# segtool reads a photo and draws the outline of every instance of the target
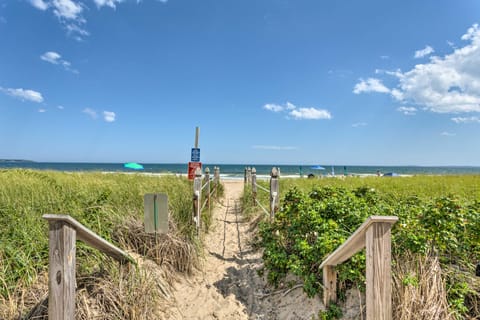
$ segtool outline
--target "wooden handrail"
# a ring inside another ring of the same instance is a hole
[[[83,225],[72,217],[68,215],[54,214],[44,214],[42,217],[51,223],[52,222],[63,222],[69,224],[72,228],[76,230],[76,234],[77,238],[92,247],[97,249],[118,261],[122,263],[135,263],[135,261],[132,257],[122,250],[104,239]]]
[[[75,309],[75,304],[76,274],[75,270],[76,264],[76,238],[80,240],[123,263],[128,262],[136,263],[133,258],[123,251],[99,236],[68,215],[46,214],[42,217],[49,222],[49,293],[48,314],[49,320],[74,319]]]
[[[323,298],[325,306],[336,301],[336,283],[337,275],[334,267],[339,264],[345,261],[361,250],[366,247],[366,304],[367,320],[379,319],[384,320],[391,319],[392,315],[391,300],[391,227],[399,218],[395,216],[371,216],[339,247],[321,263],[320,268],[323,268],[324,291]]]

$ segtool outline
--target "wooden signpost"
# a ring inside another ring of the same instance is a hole
[[[200,161],[200,148],[198,147],[199,135],[199,131],[200,131],[199,127],[196,127],[195,140],[195,146],[191,151],[191,160],[188,164],[188,179],[190,180],[194,180],[195,178],[195,174],[197,170],[202,168],[202,164]]]
[[[169,219],[168,204],[168,198],[167,194],[161,193],[156,193],[154,194],[145,194],[144,199],[144,210],[145,232],[158,234],[156,233],[164,234],[168,233],[168,223]]]

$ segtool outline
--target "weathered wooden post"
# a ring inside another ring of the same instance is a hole
[[[195,175],[193,187],[193,219],[196,225],[196,230],[198,235],[200,230],[201,225],[200,222],[201,200],[202,175],[202,172],[200,168],[196,168]]]
[[[252,191],[253,205],[255,208],[256,204],[257,186],[256,181],[256,170],[253,166],[252,171]]]
[[[366,319],[375,319],[388,320],[392,319],[391,294],[391,223],[383,222],[378,222],[371,225],[366,232]]]
[[[208,209],[210,212],[210,169],[207,167],[205,170],[205,178],[207,186],[206,187],[207,197],[206,202],[207,200]]]
[[[244,172],[244,188],[247,184],[247,167],[245,167]]]
[[[218,190],[220,179],[220,169],[219,167],[215,167],[214,170],[214,175],[215,193],[215,198],[218,198]]]
[[[252,170],[251,167],[248,167],[247,170],[247,183],[251,183],[252,174]]]
[[[276,212],[278,211],[279,205],[279,173],[277,168],[273,167],[271,171],[270,188],[270,217],[273,221]]]
[[[76,257],[76,230],[67,223],[59,221],[49,221],[49,292],[48,311],[49,319],[53,320],[74,319],[75,309],[75,299],[76,279],[75,275]]]

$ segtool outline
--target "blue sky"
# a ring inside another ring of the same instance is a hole
[[[211,163],[380,165],[480,165],[480,0],[449,1],[441,0],[370,1],[268,0],[237,1],[229,0],[141,0],[0,0],[0,158],[27,159],[38,161],[99,162],[184,163],[189,161],[196,126],[200,127],[201,161]]]

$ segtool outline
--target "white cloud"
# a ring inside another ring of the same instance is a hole
[[[434,52],[434,49],[430,46],[427,45],[424,49],[419,50],[415,51],[414,58],[422,58],[429,55]]]
[[[363,122],[360,122],[352,124],[352,127],[360,127],[367,126],[367,123]]]
[[[266,110],[268,110],[274,112],[280,112],[284,110],[285,108],[282,106],[275,104],[266,104],[262,107]]]
[[[124,1],[122,0],[94,0],[95,4],[100,8],[100,7],[107,6],[112,8],[116,8],[116,3],[120,3]]]
[[[44,101],[44,99],[41,93],[33,90],[20,88],[4,88],[0,87],[0,91],[15,98],[19,99],[23,101],[28,101],[40,103]]]
[[[474,116],[470,116],[472,117],[457,117],[451,118],[451,120],[457,123],[480,123],[480,117]]]
[[[295,150],[298,148],[291,146],[282,146],[264,145],[255,145],[251,147],[254,149],[271,150]]]
[[[329,111],[321,109],[311,108],[299,108],[293,110],[289,112],[289,115],[298,120],[305,119],[313,120],[324,119],[331,119],[332,117]]]
[[[383,60],[388,60],[390,57],[387,55],[383,55],[379,57]]]
[[[454,133],[452,133],[444,131],[444,133],[443,131],[440,135],[449,137],[456,136],[456,134]]]
[[[61,58],[61,56],[58,52],[49,51],[40,56],[41,60],[57,65],[61,65],[66,70],[74,73],[78,73],[78,71],[74,69],[71,68],[71,63]]]
[[[61,60],[61,55],[55,52],[51,51],[47,52],[46,52],[42,55],[39,57],[43,60],[53,64],[59,64]]]
[[[364,92],[373,92],[388,93],[391,91],[386,86],[385,87],[381,81],[381,80],[374,78],[369,78],[366,80],[360,79],[360,82],[355,85],[353,92],[357,94]]]
[[[64,110],[64,107],[60,105],[56,107],[59,108],[57,109]]]
[[[114,112],[108,111],[103,111],[103,116],[105,121],[108,122],[114,122],[116,118],[116,114]]]
[[[411,70],[404,72],[399,71],[387,73],[399,80],[396,88],[388,89],[377,79],[370,81],[361,80],[354,88],[354,93],[369,92],[377,92],[388,93],[397,100],[417,106],[429,111],[439,113],[451,113],[480,112],[480,32],[478,24],[474,24],[460,39],[469,42],[464,46],[453,50],[453,52],[442,57],[431,57],[428,63],[415,65]]]
[[[313,108],[314,107],[308,108],[299,108],[289,101],[285,105],[271,104],[264,104],[263,109],[278,113],[282,112],[286,112],[288,116],[297,120],[310,120],[329,119],[333,118],[328,110]]]
[[[402,106],[397,108],[397,111],[401,112],[405,115],[415,115],[417,111],[418,110],[414,107],[408,107]]]
[[[30,0],[31,5],[40,10],[45,11],[49,7],[47,3],[45,1],[41,0]]]
[[[81,16],[83,9],[81,4],[71,0],[52,0],[51,5],[54,7],[53,11],[56,16],[61,19],[72,20],[84,20]]]
[[[46,109],[41,108],[37,110],[39,111],[37,112],[41,113],[45,113],[46,111]]]
[[[93,119],[97,119],[98,115],[97,117],[97,112],[94,110],[89,108],[85,108],[82,112],[86,114],[92,118]]]

